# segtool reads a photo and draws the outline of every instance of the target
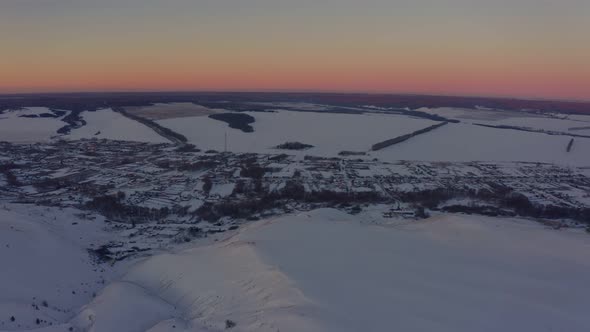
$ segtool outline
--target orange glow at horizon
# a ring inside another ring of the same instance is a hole
[[[423,70],[410,68],[391,68],[387,70],[376,68],[312,68],[290,68],[257,66],[231,67],[224,66],[220,68],[209,67],[208,69],[190,68],[183,64],[176,68],[171,66],[155,67],[147,65],[124,68],[117,66],[91,66],[87,69],[66,68],[54,67],[29,73],[19,71],[3,73],[3,79],[0,83],[0,91],[6,93],[51,92],[120,91],[196,91],[200,90],[239,91],[327,91],[385,93],[417,93],[483,95],[534,97],[548,97],[567,99],[589,99],[590,76],[577,72],[564,73],[538,72],[514,69],[496,70],[485,72],[459,68],[428,68]]]
[[[60,12],[31,1],[29,6],[15,4],[12,13],[0,14],[0,38],[3,42],[0,63],[0,93],[111,91],[214,91],[324,91],[505,96],[590,100],[590,47],[586,33],[590,28],[590,6],[576,0],[564,0],[571,5],[556,6],[525,0],[511,9],[480,0],[443,0],[435,12],[419,1],[399,0],[405,7],[396,6],[386,0],[367,0],[373,7],[346,0],[339,10],[333,8],[334,0],[302,1],[309,5],[309,10],[292,5],[291,11],[283,11],[286,4],[264,0],[244,0],[243,15],[235,14],[235,3],[170,1],[170,5],[149,1],[152,6],[141,7],[138,0],[72,3],[64,0],[51,0],[62,5]],[[471,10],[462,14],[448,5]],[[250,9],[245,3],[262,5]],[[508,15],[521,10],[521,15]]]

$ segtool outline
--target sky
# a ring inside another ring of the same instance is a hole
[[[590,100],[590,0],[252,0],[0,0],[0,93],[83,91],[214,91],[321,91],[406,93],[499,96]]]

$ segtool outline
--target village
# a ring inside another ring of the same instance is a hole
[[[154,144],[107,140],[82,140],[24,145],[5,143],[0,144],[0,161],[8,186],[1,186],[0,199],[62,207],[93,207],[92,202],[103,197],[115,197],[117,205],[125,207],[126,215],[117,216],[121,221],[130,220],[143,209],[163,212],[154,220],[144,220],[166,222],[167,218],[176,223],[200,221],[199,210],[208,204],[238,202],[266,197],[284,200],[288,203],[282,207],[306,209],[306,205],[334,203],[389,203],[402,202],[405,208],[423,203],[420,197],[409,197],[430,192],[445,192],[438,205],[426,208],[437,208],[454,201],[468,200],[470,207],[482,202],[487,191],[490,196],[501,188],[525,196],[534,206],[550,206],[573,209],[586,209],[590,204],[590,180],[588,170],[540,163],[481,162],[455,163],[401,161],[396,163],[388,163],[375,160],[348,158],[301,157],[286,155],[241,154],[207,151],[165,144]],[[246,217],[255,217],[266,211],[260,210]]]

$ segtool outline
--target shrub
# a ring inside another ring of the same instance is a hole
[[[203,180],[203,188],[202,186],[203,191],[208,195],[212,188],[212,180],[208,177]]]
[[[237,325],[234,321],[230,320],[226,320],[225,324],[226,328],[226,329],[230,329],[236,326]]]
[[[181,153],[188,152],[200,152],[200,149],[196,148],[196,146],[192,144],[184,144],[175,150],[178,152],[183,152]]]
[[[304,150],[315,147],[312,145],[306,144],[299,142],[286,142],[275,147],[276,149],[293,150]]]

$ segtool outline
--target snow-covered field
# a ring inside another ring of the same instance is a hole
[[[223,150],[226,132],[229,152],[282,153],[300,155],[335,156],[342,151],[369,151],[373,144],[418,130],[437,122],[400,115],[374,114],[343,114],[312,112],[279,111],[274,113],[247,112],[256,119],[253,133],[246,133],[229,127],[226,123],[205,117],[194,117],[162,120],[157,122],[182,134],[201,149]],[[532,128],[567,132],[570,127],[590,124],[579,120],[565,120],[536,116],[525,117],[524,113],[476,110],[438,109],[434,113],[461,119],[466,123],[450,124],[397,145],[367,155],[385,161],[411,160],[426,161],[510,161],[543,162],[577,166],[590,166],[590,138],[577,137],[571,151],[565,151],[571,137],[512,130],[506,130],[476,126],[470,122],[497,125],[528,126]],[[277,150],[273,147],[288,141],[296,141],[313,145],[313,148],[302,151]],[[584,134],[583,129],[571,133]]]
[[[423,108],[418,110],[420,111],[438,115],[449,118],[456,119],[469,123],[480,123],[492,125],[502,125],[524,127],[540,130],[552,131],[582,135],[590,135],[590,115],[578,115],[558,114],[548,115],[536,114],[528,112],[520,112],[500,110],[472,109],[444,108],[435,108],[433,109]]]
[[[150,106],[138,107],[126,107],[127,112],[152,120],[159,120],[171,118],[175,118],[197,116],[204,116],[224,111],[225,110],[214,109],[210,109],[206,107],[192,103],[157,103]]]
[[[166,139],[159,135],[151,129],[138,122],[127,118],[109,109],[105,109],[92,112],[82,112],[81,117],[86,121],[86,125],[73,130],[67,135],[57,134],[57,130],[68,124],[62,121],[64,116],[52,118],[48,117],[20,117],[25,115],[53,114],[49,109],[42,107],[32,107],[20,110],[6,111],[0,115],[0,141],[6,141],[16,143],[28,143],[43,142],[61,138],[70,139],[82,139],[99,138],[156,143],[170,143]]]
[[[528,117],[510,118],[489,123],[495,125],[505,125],[531,128],[552,131],[581,135],[590,135],[590,116],[587,116],[585,120],[558,119],[543,117]]]
[[[51,113],[49,109],[42,107],[33,107],[20,110],[6,111],[0,115],[0,141],[6,141],[16,143],[32,143],[42,141],[48,141],[53,137],[58,135],[57,130],[67,124],[60,119],[64,117],[56,118],[49,118],[43,117],[35,118],[21,117],[22,114],[27,116]]]
[[[424,112],[441,116],[452,119],[456,119],[467,122],[490,121],[495,121],[517,117],[536,117],[532,114],[526,114],[522,112],[501,110],[483,109],[451,108],[453,107],[441,107],[439,108],[420,108],[416,111]]]
[[[576,138],[572,149],[569,153],[565,150],[571,138],[567,136],[555,136],[538,133],[490,128],[461,123],[457,124],[451,123],[447,125],[428,133],[413,138],[400,144],[372,153],[372,155],[384,161],[407,160],[434,161],[522,161],[555,163],[563,165],[590,166],[590,138]]]
[[[227,133],[229,151],[238,152],[302,154],[335,156],[342,150],[368,152],[373,144],[429,126],[437,122],[404,116],[379,114],[346,114],[311,112],[281,111],[277,112],[245,112],[256,119],[253,133],[247,133],[228,127],[227,123],[204,117],[196,117],[161,120],[159,124],[185,135],[190,142],[202,149],[224,150],[224,135]],[[275,146],[290,141],[296,141],[315,146],[313,148],[303,151],[276,150]]]
[[[486,110],[480,109],[471,110],[447,108],[433,109],[420,109],[420,111],[462,120],[459,124],[451,124],[377,152],[371,152],[365,158],[378,158],[384,161],[413,160],[424,161],[513,161],[544,162],[585,167],[590,165],[590,138],[576,137],[571,152],[566,151],[570,136],[481,127],[472,123],[529,127],[538,130],[554,131],[581,135],[590,134],[590,116],[571,116],[556,114],[552,117],[522,112]],[[368,152],[373,144],[427,127],[438,122],[401,115],[372,113],[354,114],[286,111],[274,112],[245,112],[257,119],[252,125],[255,131],[247,133],[229,127],[226,123],[203,116],[189,116],[183,113],[183,117],[158,120],[158,123],[187,137],[189,142],[204,150],[223,150],[227,133],[227,146],[229,151],[244,153],[284,153],[296,155],[335,156],[342,151]],[[169,142],[150,128],[108,109],[80,114],[87,124],[64,136],[57,134],[57,129],[67,124],[59,118],[24,118],[19,115],[50,113],[47,108],[32,108],[16,111],[7,111],[0,116],[0,141],[27,143],[62,138],[72,139],[99,138],[157,143]],[[282,143],[295,141],[315,146],[304,151],[280,150],[273,148]]]
[[[335,108],[334,106],[322,104],[318,104],[305,102],[252,102],[249,104],[266,107],[269,110],[284,109],[288,109],[304,111],[326,111]],[[336,108],[340,109],[358,111],[362,110],[362,108],[354,107],[348,107],[338,106]]]
[[[63,324],[43,331],[66,331],[70,326],[75,331],[224,331],[229,321],[235,323],[234,331],[509,331],[589,331],[590,323],[587,309],[590,304],[590,289],[586,286],[590,275],[590,236],[582,231],[556,231],[526,220],[450,215],[441,215],[418,222],[398,222],[385,226],[371,223],[371,213],[352,216],[330,208],[256,222],[220,241],[179,252],[155,256],[140,262],[107,286],[80,309],[59,316]],[[70,279],[94,280],[85,270],[80,251],[66,241],[53,241],[62,237],[64,231],[41,217],[20,216],[2,212],[11,220],[2,222],[2,242],[18,246],[21,254],[3,254],[2,262],[13,268],[2,283],[2,300],[5,308],[16,310],[20,298],[23,308],[30,305],[32,295],[52,297],[50,301],[58,304],[61,295],[43,294],[52,291],[51,283],[68,285]],[[60,255],[32,250],[48,242]],[[3,319],[0,330],[16,329]],[[44,269],[39,274],[30,269]]]
[[[133,141],[156,143],[169,143],[169,141],[155,132],[150,128],[136,121],[127,118],[120,114],[109,109],[105,109],[92,112],[84,112],[80,115],[87,123],[85,126],[71,131],[67,138],[72,139],[95,138],[99,139],[103,138],[107,139]]]

